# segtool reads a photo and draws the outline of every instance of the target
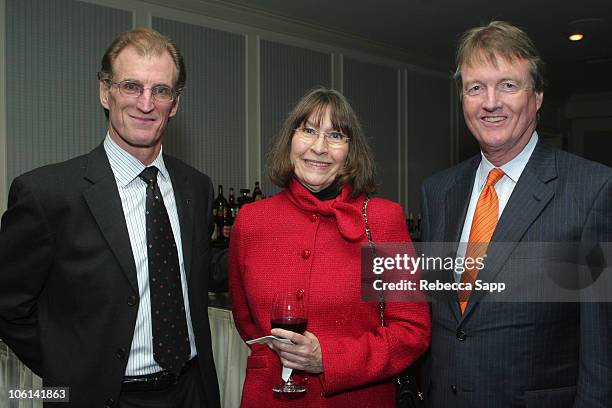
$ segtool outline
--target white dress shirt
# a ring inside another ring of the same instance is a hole
[[[139,292],[139,306],[133,339],[125,374],[131,376],[151,374],[163,370],[153,359],[152,328],[147,254],[146,219],[145,211],[146,207],[146,183],[138,176],[147,166],[117,145],[108,133],[103,144],[114,175],[121,200],[136,268]],[[192,358],[196,355],[195,343],[190,314],[188,294],[181,240],[180,226],[171,179],[163,160],[161,149],[159,155],[149,166],[156,166],[159,170],[157,181],[167,210],[178,252],[181,279]]]
[[[494,187],[498,197],[499,208],[498,213],[498,219],[500,218],[507,203],[522,173],[534,150],[538,140],[538,136],[535,131],[530,140],[520,153],[510,161],[500,167],[505,174],[495,185]],[[481,151],[482,159],[476,172],[474,184],[463,228],[457,253],[457,257],[464,257],[466,250],[475,211],[478,200],[483,189],[489,172],[495,167]],[[455,273],[455,281],[460,281],[461,273]]]

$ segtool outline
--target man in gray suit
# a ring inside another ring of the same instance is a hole
[[[537,113],[543,101],[543,63],[533,44],[524,31],[505,22],[493,22],[486,26],[471,29],[464,34],[458,51],[456,78],[460,88],[465,121],[481,147],[481,154],[429,178],[422,187],[423,240],[431,242],[473,242],[472,237],[482,226],[479,201],[484,189],[494,198],[490,211],[493,218],[488,237],[479,241],[489,243],[489,255],[477,277],[486,281],[501,282],[520,278],[509,273],[508,261],[519,246],[525,243],[611,242],[612,231],[612,169],[549,147],[540,140],[536,131]],[[425,390],[430,406],[436,408],[555,407],[612,407],[612,303],[578,302],[487,302],[487,294],[473,292],[460,300],[453,290],[454,300],[432,302],[432,335],[430,351],[425,364]],[[496,243],[506,243],[504,249],[491,254]],[[449,273],[448,280],[457,283],[464,280]],[[500,173],[498,179],[488,183],[494,173]]]

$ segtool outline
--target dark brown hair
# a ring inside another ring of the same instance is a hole
[[[542,92],[545,84],[544,76],[545,72],[544,62],[535,46],[525,31],[507,22],[501,21],[493,21],[487,25],[470,29],[463,33],[459,45],[456,58],[456,70],[454,77],[460,93],[462,96],[462,88],[461,69],[463,65],[469,65],[474,62],[486,62],[496,66],[498,56],[510,61],[517,59],[524,59],[528,61],[535,91]]]
[[[347,159],[337,178],[338,186],[341,187],[348,183],[352,185],[353,189],[352,196],[356,197],[362,194],[370,194],[375,192],[375,167],[372,153],[364,135],[358,119],[348,101],[341,93],[335,90],[321,87],[310,91],[300,100],[285,120],[272,145],[267,158],[267,170],[268,176],[273,183],[282,188],[287,188],[294,174],[294,167],[291,161],[291,143],[296,129],[305,124],[310,117],[314,116],[314,122],[320,124],[327,109],[329,108],[331,122],[335,130],[343,132],[350,138],[348,142],[349,147]]]

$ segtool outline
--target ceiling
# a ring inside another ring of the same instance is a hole
[[[510,1],[484,0],[250,0],[219,0],[228,3],[259,10],[287,19],[303,21],[310,25],[318,26],[398,49],[411,56],[412,62],[446,72],[454,71],[454,55],[459,35],[468,28],[485,24],[494,19],[510,21],[526,30],[542,54],[547,66],[548,86],[545,91],[546,96],[562,102],[571,95],[595,92],[612,92],[612,0],[516,0]],[[585,29],[586,33],[585,39],[577,44],[566,40],[571,21],[593,19]]]

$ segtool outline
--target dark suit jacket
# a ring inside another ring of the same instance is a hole
[[[432,408],[552,407],[612,407],[612,303],[511,303],[489,302],[471,303],[463,316],[454,299],[447,302],[432,302],[432,333],[431,346],[425,366],[425,389]],[[587,241],[610,242],[612,234],[612,169],[546,146],[539,141],[506,206],[491,242],[507,242],[506,249],[488,258],[478,277],[490,281],[513,279],[503,267],[519,242],[574,242]],[[422,188],[423,240],[435,242],[457,242],[460,238],[471,194],[476,171],[481,159],[477,156],[426,180]]]
[[[139,300],[137,276],[121,202],[114,176],[103,147],[99,146],[90,153],[59,164],[42,167],[16,178],[10,188],[8,208],[2,219],[0,238],[0,336],[27,366],[43,378],[44,386],[70,386],[70,404],[60,403],[61,407],[97,407],[112,406],[119,394],[133,337]],[[219,389],[212,355],[207,306],[209,259],[208,225],[210,221],[213,189],[209,177],[165,154],[164,160],[171,177],[180,222],[184,260],[188,283],[191,314],[198,354],[198,360],[210,408],[219,406]]]

